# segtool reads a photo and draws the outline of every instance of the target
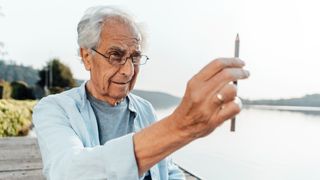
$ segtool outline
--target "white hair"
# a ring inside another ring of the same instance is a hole
[[[84,48],[88,49],[95,48],[99,43],[100,36],[102,27],[105,22],[111,19],[115,19],[120,22],[128,25],[135,29],[139,36],[141,42],[142,34],[142,33],[138,26],[133,19],[133,18],[126,13],[114,7],[106,6],[94,6],[96,7],[91,7],[86,10],[83,16],[78,24],[77,30],[78,34],[78,44],[80,48]]]

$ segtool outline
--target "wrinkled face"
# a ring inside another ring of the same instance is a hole
[[[81,49],[81,54],[85,66],[88,71],[90,71],[90,80],[87,84],[87,88],[92,95],[98,99],[106,101],[110,104],[113,104],[118,101],[127,96],[128,93],[133,89],[139,70],[139,65],[133,65],[129,58],[124,65],[112,65],[106,58],[99,54],[89,50]],[[131,27],[115,20],[110,20],[104,24],[102,28],[100,41],[98,45],[95,49],[106,56],[117,54],[116,55],[122,54],[125,58],[137,54],[141,53],[140,40],[139,34]]]

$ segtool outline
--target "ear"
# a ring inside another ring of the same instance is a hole
[[[80,54],[86,70],[89,71],[91,70],[92,64],[92,55],[90,51],[90,50],[84,48],[80,48]]]

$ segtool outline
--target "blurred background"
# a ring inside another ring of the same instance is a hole
[[[83,13],[88,7],[98,5],[111,5],[122,9],[133,15],[145,32],[147,42],[143,52],[151,58],[149,62],[142,67],[134,92],[152,102],[157,111],[159,118],[166,116],[174,110],[184,93],[186,82],[204,66],[212,60],[219,57],[232,57],[234,53],[234,43],[237,32],[240,36],[240,58],[246,62],[246,69],[250,70],[251,76],[249,80],[239,82],[239,94],[246,106],[237,118],[236,132],[229,132],[229,121],[209,136],[194,142],[173,154],[176,163],[185,169],[205,179],[320,179],[319,157],[320,141],[316,139],[320,134],[320,83],[319,58],[320,26],[318,22],[320,2],[315,0],[231,0],[217,1],[201,0],[197,1],[185,0],[170,1],[124,0],[89,0],[50,1],[32,0],[26,1],[10,0],[0,0],[0,97],[0,111],[13,111],[16,115],[0,114],[0,136],[26,135],[33,137],[31,118],[32,108],[39,98],[52,93],[56,93],[78,85],[89,78],[89,74],[84,68],[78,55],[77,36],[76,27]],[[24,113],[23,118],[16,120],[20,115]]]

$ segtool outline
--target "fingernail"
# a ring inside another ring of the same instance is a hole
[[[235,58],[239,61],[240,64],[245,65],[245,62],[239,58]]]

